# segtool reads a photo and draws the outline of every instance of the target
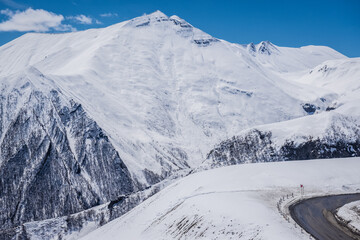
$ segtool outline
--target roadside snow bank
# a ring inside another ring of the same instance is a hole
[[[356,201],[347,204],[338,209],[337,216],[338,216],[347,222],[350,227],[357,230],[359,233],[360,231],[360,201]]]

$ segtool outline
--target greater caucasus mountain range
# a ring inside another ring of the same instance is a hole
[[[360,59],[347,57],[330,48],[321,46],[307,46],[299,48],[279,47],[267,41],[256,44],[241,45],[214,38],[176,16],[169,17],[158,11],[104,28],[61,34],[49,34],[29,33],[0,47],[0,151],[0,236],[4,239],[40,234],[57,234],[64,236],[80,229],[88,221],[94,221],[99,226],[124,213],[161,188],[161,183],[190,172],[226,165],[254,162],[360,156]],[[64,226],[59,232],[53,233],[49,231],[51,221]],[[28,222],[50,219],[42,225]]]

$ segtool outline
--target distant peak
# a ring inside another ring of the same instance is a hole
[[[247,47],[248,51],[252,54],[255,54],[256,52],[256,47],[254,43],[252,41],[251,43],[247,45]]]
[[[164,13],[159,10],[156,10],[156,11],[145,16],[163,18],[168,18],[168,16],[164,14]]]
[[[261,41],[260,44],[267,45],[273,45],[270,41],[266,40],[267,41]]]
[[[270,55],[275,52],[278,52],[278,50],[274,44],[273,44],[269,41],[264,41],[260,42],[257,46],[257,49],[260,54],[263,54]]]
[[[253,42],[250,43],[246,45],[245,46],[247,50],[251,55],[255,56],[256,54],[271,55],[275,53],[275,54],[279,52],[278,48],[273,44],[269,41],[261,41],[260,43],[255,45]]]

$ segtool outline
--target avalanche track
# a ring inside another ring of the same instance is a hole
[[[360,239],[360,236],[355,235],[346,228],[345,227],[337,226],[336,221],[333,215],[336,209],[346,204],[360,199],[360,193],[355,194],[335,195],[330,196],[317,197],[305,200],[290,206],[290,212],[293,219],[302,227],[313,236],[317,239],[322,240],[334,240],[341,239],[345,240]],[[332,222],[335,221],[335,224]]]

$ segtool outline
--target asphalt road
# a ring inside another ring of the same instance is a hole
[[[336,195],[312,198],[300,202],[290,206],[289,210],[292,217],[299,225],[314,237],[319,240],[347,240],[360,239],[360,236],[355,235],[349,231],[345,228],[337,224],[334,218],[332,213],[334,213],[336,209],[350,202],[360,200],[360,193],[356,194]],[[330,222],[335,222],[335,226],[333,223]],[[348,234],[344,233],[347,232]],[[350,234],[351,236],[347,235]]]

